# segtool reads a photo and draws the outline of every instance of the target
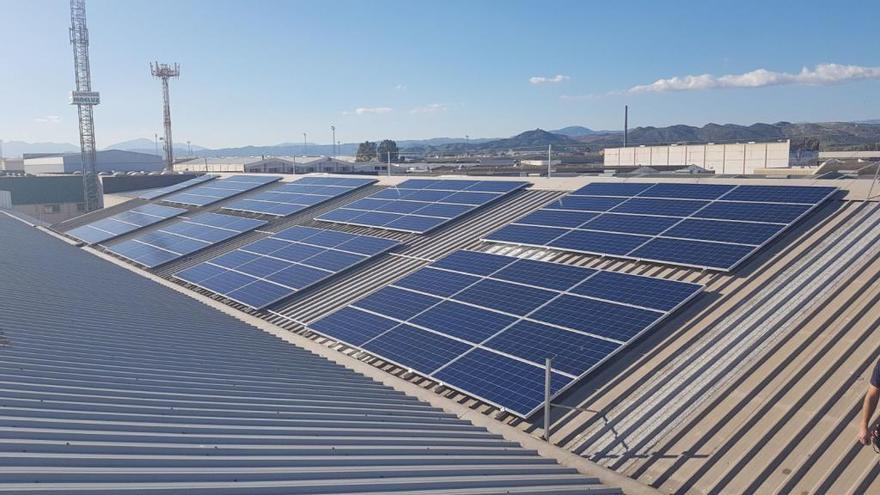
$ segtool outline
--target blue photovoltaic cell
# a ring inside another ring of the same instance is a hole
[[[715,220],[687,219],[664,233],[664,237],[672,237],[755,245],[761,245],[786,227],[783,225],[746,222],[734,222]]]
[[[308,326],[316,332],[369,351],[382,358],[413,369],[522,416],[528,416],[543,399],[543,359],[554,357],[555,391],[583,375],[701,291],[699,285],[471,251],[457,251]],[[401,326],[392,328],[394,322],[402,322]]]
[[[280,180],[280,176],[260,176],[240,175],[211,181],[185,190],[162,199],[162,201],[198,206],[205,206],[246,192],[276,181]]]
[[[267,223],[261,220],[242,218],[213,213],[200,213],[184,220],[179,220],[168,226],[153,232],[148,232],[108,247],[109,251],[147,267],[152,268],[195,252],[217,243],[234,237],[261,226]]]
[[[562,295],[537,311],[533,314],[534,319],[588,333],[594,335],[620,341],[628,341],[662,317],[663,313],[569,295]],[[587,319],[584,315],[591,315]]]
[[[503,227],[488,235],[485,239],[494,241],[527,245],[546,245],[555,239],[569,232],[569,229],[559,228],[552,228],[513,224]]]
[[[471,345],[407,325],[400,325],[379,336],[363,345],[364,349],[374,352],[380,352],[382,356],[387,358],[403,366],[408,367],[425,374],[431,373],[441,366],[470,349]]]
[[[411,319],[410,323],[432,329],[441,333],[479,344],[518,320],[516,317],[490,311],[452,301],[445,301]]]
[[[714,243],[691,240],[683,240],[663,238],[657,238],[650,241],[640,248],[632,252],[631,256],[642,259],[696,266],[709,266],[727,270],[731,270],[754,250],[756,246],[734,244]]]
[[[550,248],[599,255],[606,255],[727,271],[731,270],[757,249],[765,245],[833,194],[836,189],[827,187],[665,183],[592,183],[486,236],[483,240],[501,243]],[[583,223],[579,215],[593,215],[604,212]]]
[[[448,385],[468,392],[507,409],[522,416],[526,416],[543,403],[544,389],[544,372],[543,368],[481,349],[475,349],[433,375],[437,379]],[[573,379],[554,373],[551,376],[551,390],[554,394],[570,383]]]
[[[270,238],[262,239],[175,274],[177,278],[217,293],[225,297],[256,309],[260,309],[324,281],[335,275],[360,264],[398,245],[397,241],[299,226],[295,226],[275,234]]]
[[[621,233],[625,233],[651,235],[656,235],[663,232],[680,221],[681,218],[633,215],[623,215],[606,213],[585,224],[580,227],[582,229]]]
[[[311,329],[332,338],[349,343],[357,347],[398,325],[398,322],[356,309],[352,307],[346,307],[310,324]]]
[[[177,216],[187,212],[184,209],[152,204],[147,204],[117,214],[70,230],[66,234],[89,244],[96,244],[142,228]]]
[[[663,311],[670,311],[699,291],[700,286],[694,284],[642,276],[638,276],[607,271],[601,271],[570,290],[571,293],[650,308]]]
[[[430,268],[425,268],[409,275],[395,282],[395,286],[406,288],[443,297],[447,297],[479,281],[479,277],[469,275]]]
[[[575,191],[572,195],[612,196],[633,196],[655,185],[651,183],[607,183],[598,182],[591,183]]]
[[[588,253],[625,255],[634,249],[650,239],[650,237],[643,236],[578,230],[572,230],[547,244],[552,247],[568,250]]]
[[[557,328],[530,321],[521,321],[487,342],[484,346],[537,363],[541,362],[548,356],[553,356],[553,368],[575,375],[579,375],[587,371],[621,347],[621,344],[588,336],[583,334]]]
[[[373,195],[322,215],[315,219],[322,221],[341,223],[423,234],[460,217],[477,208],[492,202],[515,190],[525,187],[529,183],[516,181],[489,181],[422,179],[412,179],[403,182],[397,186],[387,188]]]
[[[690,215],[709,204],[707,201],[694,200],[650,199],[633,198],[622,203],[611,211],[615,213],[625,213],[684,217]]]
[[[139,195],[138,198],[149,200],[156,199],[169,194],[215,179],[217,175],[205,174],[171,185],[146,191]]]
[[[792,222],[812,208],[812,205],[778,204],[744,203],[726,202],[716,202],[697,213],[694,217],[759,222],[766,222],[786,224]]]

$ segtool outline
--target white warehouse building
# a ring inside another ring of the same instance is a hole
[[[147,172],[160,171],[164,170],[164,161],[162,157],[151,154],[119,150],[106,150],[97,152],[96,168],[97,172],[117,172],[142,171]],[[69,174],[82,170],[81,153],[66,153],[56,154],[24,154],[23,159],[23,170],[30,174]]]
[[[755,143],[697,144],[678,144],[659,146],[639,146],[620,148],[605,148],[604,153],[604,167],[662,166],[695,165],[719,174],[747,174],[762,173],[764,169],[780,169],[789,168],[793,165],[803,165],[803,159],[816,159],[814,152],[808,157],[798,156],[792,158],[789,139],[784,141]]]

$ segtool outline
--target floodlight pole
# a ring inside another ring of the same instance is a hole
[[[544,432],[543,436],[545,441],[550,442],[551,418],[551,390],[552,368],[552,358],[548,356],[545,360],[545,378],[544,382],[545,388],[544,415]]]
[[[391,150],[387,151],[387,165],[388,175],[391,176],[391,162],[390,151]]]
[[[547,177],[550,178],[551,176],[551,160],[552,148],[552,144],[548,144],[548,152],[547,159],[548,157],[547,170]]]
[[[335,129],[336,131],[335,125],[331,125],[330,127],[332,132],[332,149],[333,157],[335,160],[337,151],[336,150],[336,146]]]

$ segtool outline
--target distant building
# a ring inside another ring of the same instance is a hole
[[[0,177],[0,208],[10,209],[24,214],[46,223],[55,223],[75,217],[85,212],[83,180],[80,175],[60,175],[58,176]]]
[[[9,171],[20,172],[24,170],[24,166],[23,159],[13,158],[4,158],[0,160],[0,170],[5,171]]]
[[[302,173],[302,166],[315,161],[325,159],[325,157],[296,157],[292,156],[276,157],[249,156],[245,157],[208,157],[188,159],[174,164],[174,171],[179,172],[231,173],[242,173],[246,172],[257,173]]]
[[[139,171],[150,172],[163,170],[164,166],[163,157],[151,154],[118,150],[97,151],[96,168],[98,172],[118,172]],[[63,154],[24,154],[23,159],[23,170],[30,174],[67,174],[82,171],[81,153],[65,153]]]
[[[796,165],[801,166],[809,164],[815,165],[815,153],[799,151],[793,157],[790,147],[790,141],[756,143],[699,144],[652,146],[637,146],[621,148],[605,148],[604,153],[604,164],[605,168],[645,166],[695,165],[718,174],[751,174],[760,173],[764,169],[783,169]]]

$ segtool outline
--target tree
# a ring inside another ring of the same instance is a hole
[[[384,162],[388,160],[389,152],[390,154],[390,161],[396,164],[399,160],[399,151],[397,145],[395,141],[386,139],[381,142],[378,147],[378,161]]]
[[[377,146],[375,142],[366,141],[359,144],[356,154],[356,162],[367,162],[376,159],[377,151]]]

